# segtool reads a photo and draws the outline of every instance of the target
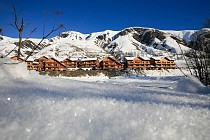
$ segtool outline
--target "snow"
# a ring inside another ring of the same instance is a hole
[[[189,43],[193,38],[192,34],[193,35],[197,30],[184,30],[180,31],[168,30],[163,30],[163,32],[169,33],[174,35],[179,38],[184,40],[185,41],[187,42],[185,43]]]
[[[58,36],[51,39],[52,40],[47,42],[51,44],[51,45],[43,49],[37,54],[35,56],[39,58],[42,55],[48,55],[57,59],[59,59],[59,57],[73,57],[77,58],[88,57],[91,55],[98,55],[102,56],[106,54],[107,54],[100,46],[100,42],[96,43],[97,38],[98,36],[106,34],[106,38],[110,38],[118,32],[119,31],[115,31],[107,30],[106,31],[93,33],[89,34],[84,34],[74,31],[64,32],[60,35],[65,34],[69,36],[64,37]]]
[[[85,58],[81,59],[81,61],[94,61],[98,59],[96,58]]]
[[[166,71],[145,71],[145,75],[132,74],[119,77],[109,78],[103,75],[96,77],[90,77],[72,78],[41,76],[35,71],[26,71],[26,64],[6,59],[0,59],[0,132],[1,140],[15,139],[16,140],[31,140],[82,139],[101,139],[114,139],[135,140],[140,139],[147,140],[156,139],[167,140],[188,139],[192,140],[207,139],[210,137],[210,95],[210,89],[202,85],[198,80],[191,76],[185,77],[177,70],[166,73]],[[15,62],[17,64],[10,64]]]
[[[125,57],[126,60],[130,60],[131,61],[135,59],[137,57]]]
[[[113,41],[111,42],[114,43],[114,42],[117,43],[121,51],[125,52],[124,53],[128,52],[139,51],[135,49],[138,47],[132,44],[135,43],[139,45],[140,43],[134,39],[133,40],[132,34],[129,33],[129,34],[122,36],[120,36]],[[116,51],[118,51],[117,49]]]
[[[175,40],[170,37],[166,37],[164,44],[165,46],[166,44],[166,48],[169,49],[173,49],[172,53],[173,52],[174,53],[181,54],[181,48],[182,50],[182,51],[186,51],[190,49],[190,48],[187,47],[181,44],[178,44]]]

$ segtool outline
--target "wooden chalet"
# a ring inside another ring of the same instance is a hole
[[[27,61],[29,60],[26,61],[27,65],[27,70],[34,70],[33,67],[33,61]]]
[[[113,57],[107,57],[101,61],[100,64],[100,68],[104,70],[115,69],[120,70],[124,69],[124,67],[118,60]]]
[[[32,60],[28,60],[26,61],[27,65],[27,69],[30,70],[38,70],[39,63]]]
[[[145,57],[125,57],[126,61],[126,68],[131,69],[144,69],[148,70],[152,68],[151,67],[150,59]]]
[[[100,69],[99,60],[96,58],[83,58],[85,59],[81,59],[79,65],[80,68],[86,70],[93,70]]]
[[[79,69],[88,70],[110,70],[108,69],[122,70],[126,68],[131,69],[143,69],[147,70],[154,69],[175,69],[176,67],[175,61],[167,57],[154,57],[150,58],[142,57],[125,57],[125,63],[120,63],[120,61],[113,57],[107,57],[101,61],[100,61],[96,58],[86,58],[82,59],[74,58],[67,58],[63,60],[63,57],[61,61],[57,59],[53,58],[48,58],[45,56],[43,56],[39,58],[34,60],[34,58],[30,58],[26,61],[28,70],[36,70],[41,71],[56,70],[60,71],[67,70],[75,70]],[[17,56],[14,56],[10,58],[17,61]]]
[[[175,64],[174,60],[171,59],[167,57],[159,58],[161,57],[152,57],[151,59],[151,63],[154,67],[154,68],[159,70],[160,69],[175,69],[176,68],[176,64]]]
[[[73,58],[69,58],[71,59],[67,58],[62,61],[60,62],[63,64],[67,67],[67,69],[71,70],[75,70],[79,68],[79,64],[80,60],[76,58],[75,59]]]
[[[45,69],[45,61],[49,59],[47,58],[49,57],[43,56],[41,57],[37,59],[36,58],[34,62],[35,62],[37,63],[33,63],[38,65],[37,68],[38,71],[44,71]]]
[[[34,63],[34,59],[31,57],[30,57],[26,60],[25,61],[27,65],[27,70],[37,70],[38,67],[36,66],[38,66],[35,61]],[[36,65],[35,66],[35,64],[36,64]]]
[[[44,68],[46,71],[50,70],[54,70],[63,71],[67,69],[66,66],[59,61],[54,58],[50,58],[44,61],[44,66],[45,64]]]

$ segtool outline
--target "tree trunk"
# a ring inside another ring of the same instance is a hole
[[[19,61],[20,58],[22,45],[22,31],[20,31],[19,34],[19,38],[18,51],[17,58]]]
[[[19,42],[18,46],[19,44],[18,48],[18,52],[17,59],[19,60],[20,59],[22,44],[22,35],[24,27],[24,20],[22,17],[21,27],[19,29]]]

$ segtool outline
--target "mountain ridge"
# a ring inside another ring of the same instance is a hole
[[[130,27],[119,31],[106,30],[104,31],[87,34],[83,34],[79,32],[75,31],[71,31],[63,32],[57,36],[52,38],[46,39],[42,42],[42,46],[31,56],[35,58],[45,55],[49,57],[55,57],[60,58],[69,57],[104,57],[108,55],[112,55],[119,59],[125,56],[163,56],[168,55],[173,56],[181,53],[181,48],[184,52],[188,50],[187,44],[193,39],[195,33],[200,30],[183,30],[179,31],[169,30],[160,30],[152,28],[134,27]],[[15,43],[19,39],[1,36],[0,45],[0,54],[4,55],[11,51],[16,47]],[[24,45],[21,52],[24,58],[32,48],[31,44],[38,44],[41,39],[33,39],[29,39],[32,43],[29,42]],[[16,51],[14,51],[8,56],[12,56],[16,55]]]

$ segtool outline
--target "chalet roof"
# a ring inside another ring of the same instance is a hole
[[[174,61],[174,60],[168,57],[151,57],[151,59],[153,59],[157,61],[161,61],[160,60],[165,58],[166,59],[170,61]]]
[[[61,63],[61,62],[56,59],[52,57],[48,59],[44,62],[46,62],[50,60],[51,59],[55,61],[61,65],[65,67],[67,66]]]
[[[159,57],[151,57],[151,59],[153,59],[157,61],[159,61],[163,58]]]
[[[109,56],[104,59],[109,58],[115,61],[116,63],[121,64],[119,60],[118,61],[115,57],[111,56]]]
[[[133,60],[137,57],[125,57],[126,60]]]
[[[63,59],[62,61],[67,60],[72,61],[76,61],[80,58],[65,58],[67,59]]]
[[[141,58],[144,60],[150,60],[150,58],[146,57],[138,57]]]
[[[57,60],[61,62],[62,61],[66,59],[63,57],[56,57],[56,61]]]
[[[37,58],[30,56],[26,61],[26,62],[33,61]]]
[[[81,59],[81,61],[94,61],[98,59],[96,58],[85,58]]]
[[[168,61],[173,61],[175,60],[169,57],[164,57],[164,58],[170,60]]]
[[[33,64],[39,64],[39,62],[35,62],[34,60]]]
[[[45,58],[48,59],[50,58],[46,56],[42,56],[38,58],[35,59]]]
[[[135,58],[139,58],[145,60],[150,60],[150,58],[146,57],[125,57],[126,60],[134,60]]]
[[[48,59],[44,62],[51,60],[51,59],[56,61],[57,62],[61,62],[59,61],[55,58],[52,57]]]
[[[79,58],[71,58],[68,60],[75,61],[79,60]]]

